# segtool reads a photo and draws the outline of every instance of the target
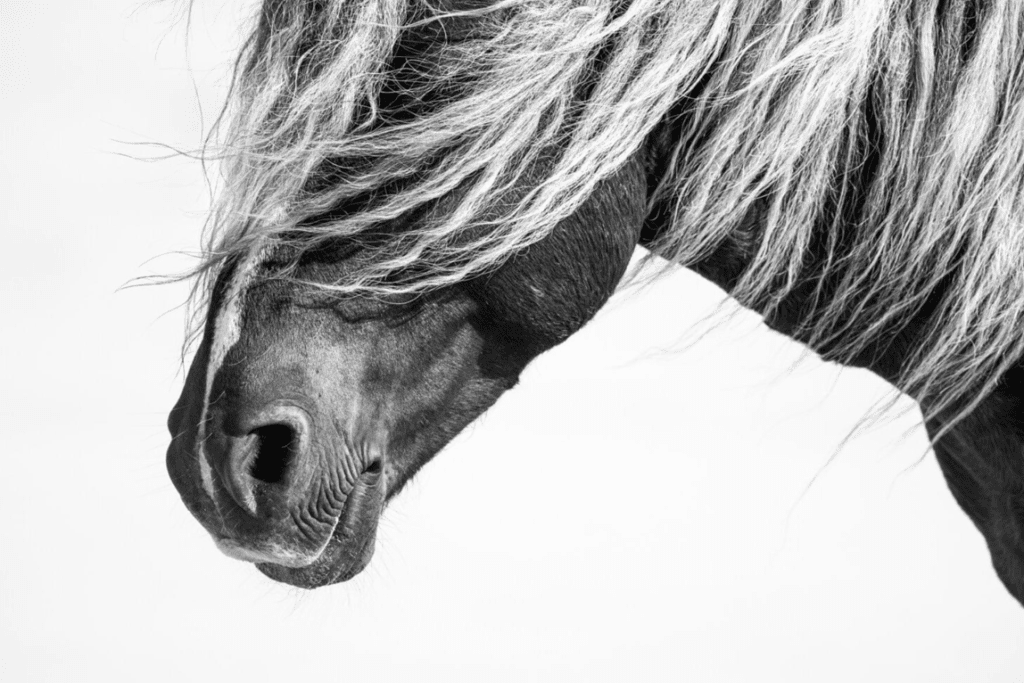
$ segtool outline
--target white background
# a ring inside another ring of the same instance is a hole
[[[620,296],[584,331],[531,366],[520,385],[430,464],[384,515],[376,556],[367,571],[350,583],[308,593],[271,583],[249,566],[221,556],[180,502],[164,471],[165,416],[180,390],[183,285],[116,290],[135,276],[179,270],[189,260],[168,253],[196,248],[206,198],[200,167],[182,159],[144,163],[161,150],[124,144],[149,141],[194,148],[218,103],[237,41],[242,7],[200,1],[191,32],[191,68],[187,68],[179,5],[161,3],[1,0],[0,13],[0,224],[4,238],[0,351],[0,681],[358,680],[363,681],[1024,681],[1024,612],[995,578],[982,538],[948,494],[910,401],[828,461],[838,444],[887,386],[866,373],[826,366],[743,314],[699,339],[687,333],[721,299],[721,292],[685,271]]]

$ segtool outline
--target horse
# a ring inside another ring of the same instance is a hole
[[[701,274],[776,329],[830,361],[871,370],[917,401],[950,492],[987,541],[995,571],[1014,598],[1024,599],[1024,2],[1006,0],[263,0],[237,61],[212,153],[222,176],[193,283],[195,353],[179,400],[169,415],[168,472],[184,503],[228,556],[253,563],[269,578],[308,589],[350,580],[368,564],[383,507],[451,439],[515,385],[526,365],[582,328],[615,291],[637,246]]]

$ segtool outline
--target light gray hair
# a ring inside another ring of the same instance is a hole
[[[641,149],[654,127],[672,115],[681,130],[655,198],[670,205],[671,227],[654,248],[673,264],[696,264],[737,233],[753,210],[759,215],[750,259],[731,294],[742,303],[769,313],[800,284],[815,283],[813,305],[799,322],[801,337],[839,361],[852,358],[927,307],[935,308],[901,372],[898,386],[938,413],[954,407],[964,415],[1024,352],[1024,0],[316,0],[266,0],[238,61],[217,151],[223,178],[209,224],[205,259],[197,271],[208,279],[227,259],[272,244],[288,245],[297,255],[339,236],[358,240],[418,211],[416,220],[374,242],[373,255],[331,286],[341,292],[414,294],[449,285],[498,267],[517,251],[543,239],[606,179]],[[513,192],[539,168],[527,191]]]

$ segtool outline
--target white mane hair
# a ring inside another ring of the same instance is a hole
[[[655,198],[671,207],[671,226],[654,248],[673,263],[692,265],[738,234],[752,210],[759,215],[749,261],[731,294],[742,303],[768,313],[799,285],[814,283],[814,306],[798,323],[804,340],[829,347],[832,359],[850,358],[927,307],[934,307],[898,383],[934,414],[952,408],[964,415],[1024,350],[1024,0],[266,0],[239,59],[216,150],[223,178],[209,226],[200,292],[226,260],[270,245],[286,245],[295,256],[339,237],[365,242],[373,254],[333,287],[341,292],[417,294],[489,271],[545,236],[642,147],[655,126],[671,115],[681,132]],[[404,218],[401,230],[380,230]]]

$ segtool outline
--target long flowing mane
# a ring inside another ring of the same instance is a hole
[[[266,0],[239,59],[218,146],[223,177],[200,273],[210,274],[232,256],[280,243],[297,255],[339,235],[361,243],[371,255],[337,289],[352,292],[424,292],[488,271],[545,236],[642,147],[657,125],[672,120],[680,134],[653,198],[672,218],[654,250],[675,264],[696,264],[730,239],[749,244],[749,262],[730,293],[742,303],[768,313],[799,286],[812,285],[814,303],[797,323],[802,337],[836,360],[850,358],[930,310],[898,385],[938,412],[956,404],[965,413],[1024,352],[1024,0],[502,0],[495,2],[459,0]]]

